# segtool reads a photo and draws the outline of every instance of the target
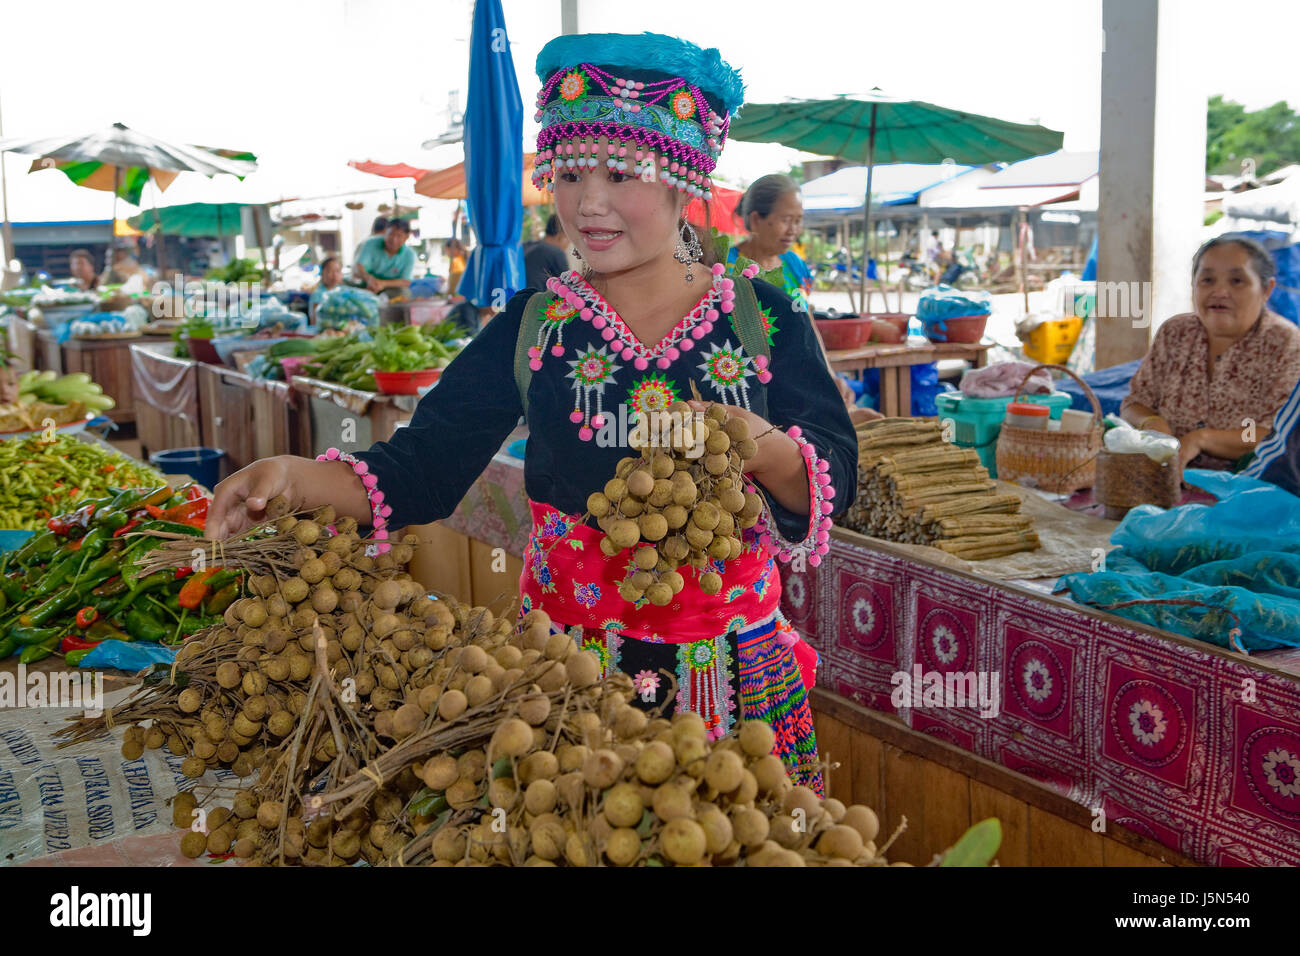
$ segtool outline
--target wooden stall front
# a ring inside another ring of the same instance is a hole
[[[137,435],[142,447],[141,457],[146,461],[149,454],[164,450],[200,446],[202,442],[198,370],[200,364],[192,359],[176,357],[171,343],[134,343],[130,349],[133,374],[133,391],[136,401],[136,423]]]
[[[832,786],[856,799],[876,796],[885,809],[882,825],[891,827],[903,812],[922,821],[915,836],[901,838],[908,862],[924,862],[954,834],[1000,805],[1009,834],[1005,862],[1093,864],[1135,859],[1103,841],[1112,840],[1156,860],[1214,866],[1300,864],[1300,793],[1291,783],[1300,741],[1300,650],[1279,650],[1246,655],[1158,630],[1071,602],[1026,582],[996,580],[917,557],[914,550],[836,528],[820,566],[784,570],[783,610],[820,655],[815,703],[823,753],[844,765],[832,774]],[[902,693],[905,683],[927,675],[986,675],[998,691],[997,705],[984,712],[969,704],[924,700]]]

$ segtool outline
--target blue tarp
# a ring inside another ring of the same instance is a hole
[[[1119,550],[1108,553],[1104,570],[1062,576],[1057,589],[1067,590],[1075,601],[1110,611],[1125,618],[1221,646],[1260,650],[1300,646],[1300,498],[1268,483],[1222,472],[1188,469],[1184,479],[1220,498],[1216,505],[1184,505],[1165,511],[1149,505],[1133,509],[1110,537]]]
[[[1102,408],[1103,416],[1107,414],[1118,414],[1122,401],[1128,394],[1131,381],[1142,361],[1135,360],[1082,376],[1084,380],[1095,393]],[[1072,396],[1072,408],[1088,412],[1092,412],[1092,406],[1081,387],[1072,378],[1062,377],[1057,383],[1057,389]]]

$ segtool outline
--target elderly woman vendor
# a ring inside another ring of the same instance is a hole
[[[1192,259],[1194,313],[1178,315],[1164,322],[1134,378],[1121,409],[1122,417],[1135,427],[1168,433],[1181,439],[1181,463],[1185,466],[1226,469],[1253,450],[1272,428],[1275,416],[1300,378],[1300,328],[1266,309],[1265,304],[1275,285],[1273,260],[1262,246],[1247,237],[1224,235],[1204,243]]]

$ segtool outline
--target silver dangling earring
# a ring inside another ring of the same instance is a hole
[[[574,257],[580,260],[583,258],[576,246],[572,250]]]
[[[690,282],[695,279],[689,267],[691,263],[699,262],[703,257],[703,250],[698,236],[692,226],[683,219],[679,226],[679,234],[673,258],[687,266],[686,273],[686,281]]]

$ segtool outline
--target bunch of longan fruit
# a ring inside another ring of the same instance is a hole
[[[605,535],[599,544],[603,553],[612,558],[631,548],[635,569],[618,589],[621,597],[634,604],[644,600],[655,606],[666,606],[685,588],[685,579],[678,569],[686,565],[696,572],[699,586],[706,595],[715,595],[722,589],[722,578],[710,565],[712,561],[736,560],[744,550],[740,532],[757,524],[765,504],[758,493],[745,490],[744,463],[756,455],[757,447],[744,418],[729,416],[724,406],[712,405],[699,421],[685,402],[675,402],[666,409],[672,429],[638,428],[633,437],[633,447],[641,456],[621,459],[614,477],[587,498],[587,508]]]

